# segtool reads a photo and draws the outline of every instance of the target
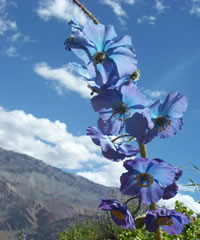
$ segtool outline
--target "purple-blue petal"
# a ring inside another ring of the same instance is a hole
[[[142,109],[146,106],[147,106],[149,101],[148,100],[139,90],[135,84],[131,82],[127,82],[123,84],[121,88],[122,98],[123,102],[125,102],[129,107],[133,107],[135,109]]]
[[[102,113],[102,111],[99,115],[99,118],[97,123],[98,125],[98,127],[104,135],[117,135],[121,132],[124,127],[124,122],[119,120],[112,116],[112,112]]]
[[[160,105],[159,110],[159,114],[162,116],[169,116],[173,118],[180,118],[182,117],[184,112],[186,111],[188,103],[187,98],[181,94],[177,92],[173,93],[168,94],[166,98],[164,103]]]
[[[105,109],[113,108],[111,107],[117,102],[121,102],[121,96],[119,92],[117,90],[113,89],[101,89],[98,95],[94,96],[91,100],[91,103],[93,107],[94,111],[99,112]]]

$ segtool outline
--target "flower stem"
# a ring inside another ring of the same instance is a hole
[[[86,7],[77,0],[71,0],[80,8],[81,8],[82,11],[87,15],[88,15],[88,17],[92,19],[95,24],[98,24],[99,22],[92,14]]]
[[[112,140],[113,143],[117,140],[123,137],[131,137],[131,135],[127,134],[123,134],[125,135],[121,135],[117,137]]]
[[[146,146],[143,144],[139,142],[140,154],[142,158],[147,158],[147,153]],[[155,233],[155,240],[162,240],[162,234],[160,226]],[[149,208],[151,210],[155,210],[157,207],[156,203],[154,203],[150,205]]]

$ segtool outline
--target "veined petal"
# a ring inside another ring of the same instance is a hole
[[[168,94],[166,98],[164,103],[160,105],[159,112],[160,116],[169,116],[173,118],[180,118],[182,117],[184,112],[186,111],[188,103],[187,100],[187,98],[181,94],[177,92],[173,93]]]
[[[121,102],[121,98],[120,94],[117,90],[113,89],[101,89],[98,95],[94,96],[91,100],[91,103],[93,107],[94,111],[98,112],[103,111],[106,109],[112,108],[110,110],[112,109],[113,105],[117,102]]]
[[[153,128],[153,122],[151,121],[149,111],[146,112],[141,113],[137,113],[139,112],[134,113],[132,117],[126,120],[126,132],[135,137],[137,141],[143,144],[145,144],[151,141],[155,136],[156,135],[149,135],[148,133],[151,128]]]
[[[158,117],[159,117],[159,107],[161,103],[161,101],[159,100],[157,101],[150,106],[149,108],[151,112],[151,117],[154,119]]]
[[[160,162],[154,161],[154,164],[149,168],[148,173],[152,175],[159,183],[160,186],[165,187],[166,187],[174,182],[174,180],[176,173],[176,169],[171,165],[166,162]]]
[[[83,33],[87,39],[88,39],[93,43],[96,45],[97,51],[98,52],[99,52],[103,51],[104,43],[105,27],[103,24],[95,24],[91,21],[90,21],[84,26]]]
[[[142,173],[147,171],[148,165],[153,161],[147,158],[136,158],[133,160],[129,160],[125,161],[123,166],[129,171],[131,171],[135,170],[139,173]]]
[[[180,131],[183,124],[183,120],[182,119],[174,118],[170,118],[170,122],[171,121],[169,126],[167,127],[168,128],[162,131],[158,131],[158,134],[157,135],[162,138],[164,138],[176,135],[176,133]]]
[[[135,147],[130,144],[124,143],[122,143],[121,145],[120,143],[119,150],[118,149],[119,153],[124,154],[127,156],[135,156],[139,151],[139,149]]]
[[[126,47],[130,49],[132,49],[132,41],[130,36],[126,35],[124,36],[109,42],[105,45],[105,50],[108,51],[110,49],[118,48],[119,47]]]
[[[121,86],[121,90],[120,90],[122,94],[122,101],[126,103],[129,107],[133,107],[134,110],[134,106],[138,109],[142,109],[146,106],[147,106],[149,101],[148,100],[139,90],[135,84],[131,82],[126,82]]]
[[[117,135],[121,132],[124,127],[124,122],[117,119],[112,116],[112,113],[103,113],[101,112],[99,116],[98,122],[98,126],[100,130],[101,130],[104,135]]]
[[[100,132],[100,130],[95,127],[91,126],[87,128],[87,135],[91,137],[92,141],[97,145],[100,146],[101,144],[101,140],[107,140],[107,137]]]
[[[138,195],[141,189],[136,183],[137,183],[136,176],[138,173],[137,169],[132,171],[136,174],[132,174],[131,172],[123,173],[120,178],[121,186],[120,185],[120,190],[123,194],[133,196]]]
[[[158,183],[154,180],[153,184],[149,187],[147,187],[141,188],[141,189],[138,195],[139,198],[142,203],[149,205],[158,201],[161,199],[164,191]]]
[[[109,59],[110,57],[114,62],[116,66],[119,78],[122,78],[126,76],[129,76],[134,73],[137,69],[137,61],[135,58],[133,53],[127,48],[120,47],[122,48],[118,48],[116,52],[113,52],[113,53],[109,55]]]

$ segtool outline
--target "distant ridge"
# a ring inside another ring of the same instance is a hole
[[[41,161],[27,155],[18,153],[0,148],[0,240],[18,240],[16,236],[18,232],[23,228],[28,235],[28,239],[41,240],[55,240],[59,238],[55,236],[58,232],[66,230],[69,225],[74,219],[92,215],[97,209],[101,198],[110,196],[114,188],[110,188],[99,184],[94,183],[85,178],[69,173],[48,165]]]

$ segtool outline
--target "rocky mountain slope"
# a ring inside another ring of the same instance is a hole
[[[13,240],[17,239],[16,235],[23,228],[28,235],[28,239],[41,240],[57,240],[56,234],[60,231],[66,230],[75,219],[80,219],[84,216],[89,216],[94,214],[97,209],[99,202],[102,197],[108,197],[113,189],[94,183],[82,177],[71,174],[50,166],[41,161],[26,155],[6,150],[0,148],[0,240]]]

